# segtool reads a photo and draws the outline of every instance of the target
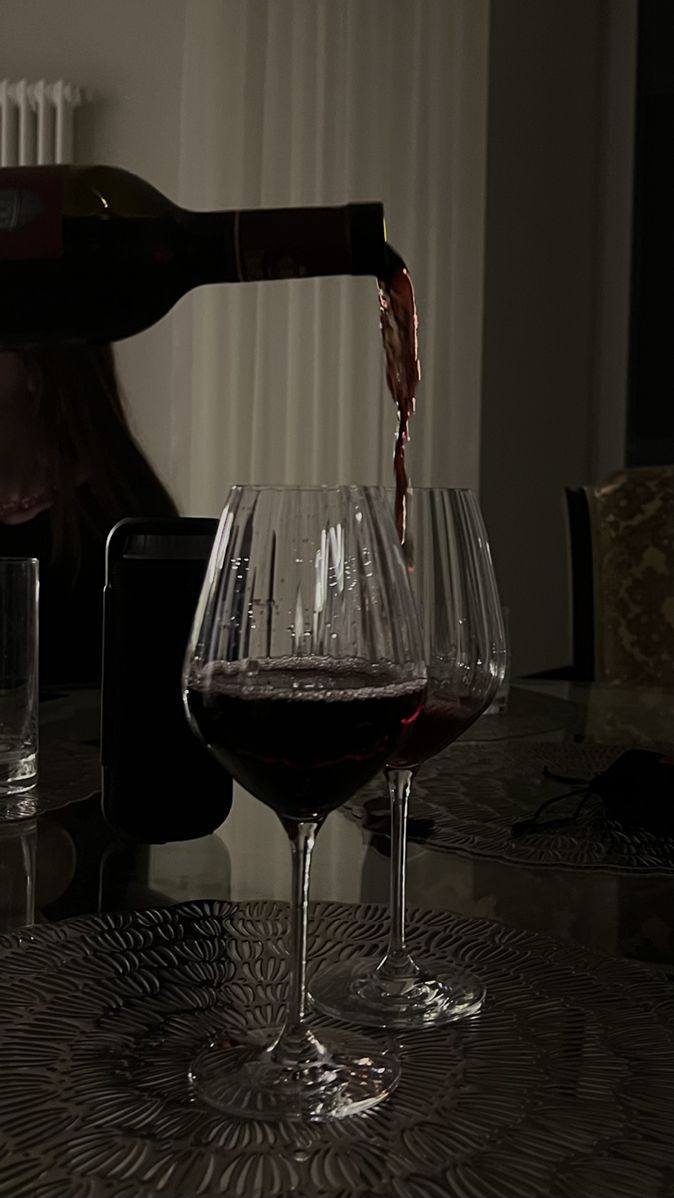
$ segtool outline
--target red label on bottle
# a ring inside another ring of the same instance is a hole
[[[58,259],[62,254],[62,209],[64,174],[62,168],[28,167],[24,168],[3,168],[0,172],[0,264],[5,261],[44,259]]]

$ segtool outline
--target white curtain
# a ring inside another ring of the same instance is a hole
[[[328,204],[375,199],[384,202],[390,241],[408,263],[417,286],[423,376],[409,459],[416,484],[478,486],[488,13],[488,0],[187,0],[178,202],[196,209]],[[183,300],[176,311],[171,406],[172,478],[185,512],[217,515],[227,488],[233,482],[390,482],[395,413],[385,388],[375,280],[346,278],[201,288]]]

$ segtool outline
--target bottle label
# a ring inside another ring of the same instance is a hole
[[[0,174],[0,262],[27,259],[58,259],[62,254],[62,216],[63,172],[57,168],[31,167],[33,168],[1,169]]]

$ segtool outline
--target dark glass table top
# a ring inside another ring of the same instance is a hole
[[[513,685],[506,714],[484,716],[459,743],[430,765],[427,784],[422,769],[418,781],[418,827],[409,842],[407,895],[409,906],[499,921],[512,928],[545,933],[615,956],[650,964],[660,972],[671,967],[674,884],[666,853],[658,869],[597,869],[541,860],[515,861],[444,843],[439,848],[425,832],[424,817],[443,789],[470,781],[460,773],[467,763],[493,760],[504,775],[524,752],[558,763],[579,752],[619,751],[627,745],[667,749],[674,744],[674,695],[664,692],[538,681]],[[273,813],[236,786],[232,812],[217,833],[196,840],[152,846],[133,845],[114,835],[101,815],[98,765],[99,697],[96,691],[45,694],[41,707],[41,812],[34,818],[0,820],[0,931],[82,915],[166,905],[197,899],[286,900],[289,893],[289,856],[285,834]],[[359,820],[353,811],[335,811],[318,836],[312,873],[311,899],[344,903],[387,903],[390,841],[381,823]]]

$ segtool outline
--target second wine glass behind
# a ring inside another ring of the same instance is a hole
[[[277,813],[290,843],[293,864],[289,930],[287,1003],[282,1027],[250,1027],[250,1037],[223,1028],[193,1057],[189,1075],[195,1097],[224,1114],[254,1119],[329,1120],[355,1115],[384,1100],[396,1087],[400,1068],[395,1054],[312,1029],[306,1021],[307,930],[310,861],[314,842],[325,817],[377,774],[423,707],[426,675],[417,616],[390,510],[376,490],[353,487],[324,488],[234,487],[228,496],[203,586],[184,668],[185,703],[191,725],[216,759],[248,792]],[[233,1001],[225,988],[222,1006]]]
[[[469,490],[415,489],[408,502],[405,556],[421,624],[428,677],[426,706],[385,766],[391,809],[390,938],[383,959],[339,963],[320,972],[311,984],[312,1000],[319,1010],[350,1022],[393,1028],[436,1026],[476,1013],[485,998],[481,981],[456,961],[416,961],[407,946],[405,928],[406,836],[409,799],[414,777],[424,764],[458,738],[490,705],[505,675],[506,651],[503,622],[487,536],[476,497]]]

